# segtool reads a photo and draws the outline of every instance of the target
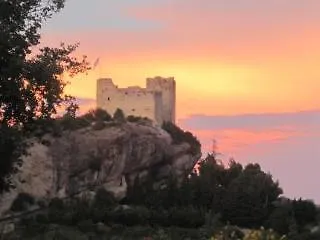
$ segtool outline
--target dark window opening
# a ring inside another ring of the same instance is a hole
[[[110,101],[110,97],[106,98],[109,100],[107,101]]]
[[[135,110],[133,107],[132,111],[134,112]]]

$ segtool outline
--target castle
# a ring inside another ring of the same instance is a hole
[[[107,111],[108,113],[113,114],[117,108],[122,109],[122,110],[126,116],[132,115],[135,116],[146,117],[154,121],[158,124],[162,124],[164,122],[170,122],[175,123],[176,86],[175,81],[173,77],[168,78],[156,77],[154,78],[146,78],[146,88],[142,88],[137,86],[131,86],[127,88],[120,88],[113,83],[112,79],[108,78],[102,78],[97,80],[97,107]]]

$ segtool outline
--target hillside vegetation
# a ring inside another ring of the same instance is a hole
[[[94,199],[84,196],[66,200],[52,199],[44,212],[23,218],[17,223],[15,232],[6,235],[6,239],[150,239],[241,239],[246,240],[253,239],[288,239],[292,240],[311,239],[319,239],[320,234],[318,230],[310,231],[319,225],[318,218],[318,210],[313,202],[299,199],[292,200],[281,197],[282,191],[278,183],[273,180],[271,175],[264,172],[258,164],[249,164],[245,166],[232,160],[225,166],[212,152],[199,162],[199,169],[185,175],[185,179],[180,183],[176,182],[175,175],[167,179],[165,189],[154,188],[152,174],[148,175],[148,180],[142,184],[137,178],[134,185],[128,189],[127,197],[120,202],[115,201],[111,194],[102,189],[97,191]],[[19,211],[22,207],[32,203],[32,196],[22,196],[17,199],[12,207]]]

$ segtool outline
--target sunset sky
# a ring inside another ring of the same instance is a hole
[[[224,160],[233,157],[241,163],[257,162],[279,180],[286,196],[310,198],[320,204],[320,193],[318,189],[320,162],[320,150],[318,146],[320,138],[320,14],[320,0],[314,0],[238,0],[234,1],[218,0],[121,0],[114,1],[98,0],[86,1],[67,0],[65,9],[48,22],[42,29],[42,45],[56,46],[61,42],[81,44],[77,54],[86,54],[92,63],[99,57],[99,65],[87,75],[77,77],[68,88],[68,92],[78,97],[83,111],[93,107],[95,103],[96,79],[100,77],[111,77],[118,86],[139,85],[144,87],[146,78],[159,75],[165,77],[174,76],[177,83],[177,121],[180,126],[193,132],[202,142],[204,151],[209,151],[214,138],[217,142],[218,149]]]

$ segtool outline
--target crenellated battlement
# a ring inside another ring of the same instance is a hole
[[[130,86],[126,88],[120,88],[114,84],[111,78],[102,78],[97,80],[97,107],[105,110],[111,114],[118,108],[122,109],[127,116],[132,115],[150,118],[159,124],[165,121],[175,122],[176,83],[173,77],[167,78],[155,77],[146,79],[146,89],[138,86]]]

